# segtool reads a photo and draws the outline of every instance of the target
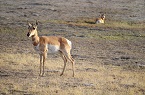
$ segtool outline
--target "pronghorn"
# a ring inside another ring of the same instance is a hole
[[[74,68],[74,60],[71,55],[70,52],[72,48],[72,44],[71,41],[70,41],[67,39],[63,37],[51,36],[38,36],[37,29],[38,22],[36,20],[36,24],[35,25],[28,22],[27,21],[28,25],[28,31],[27,35],[28,37],[32,37],[32,43],[34,47],[35,50],[38,51],[38,52],[40,56],[40,76],[43,76],[44,74],[44,68],[45,60],[47,56],[47,53],[54,53],[59,52],[64,62],[64,66],[61,74],[60,75],[60,76],[63,75],[64,71],[66,66],[67,60],[71,60],[70,61],[72,64],[73,76],[74,78],[74,71],[75,73]],[[43,73],[42,71],[43,68]]]
[[[105,14],[102,14],[100,18],[96,18],[95,22],[96,24],[100,23],[104,23],[105,18]]]

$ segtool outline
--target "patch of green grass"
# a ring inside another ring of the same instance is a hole
[[[83,28],[87,30],[85,32],[85,30],[77,35],[77,36],[81,37],[85,37],[98,39],[115,40],[126,40],[143,39],[145,35],[145,33],[143,31],[145,28],[145,24],[142,22],[129,21],[115,20],[109,19],[105,20],[105,24],[96,24],[94,23],[95,19],[94,18],[80,17],[81,18],[77,18],[71,21],[55,20],[49,20],[47,21],[52,23],[59,24],[66,24],[66,25],[82,27]],[[103,29],[106,31],[101,31],[97,30],[98,28],[103,30]],[[94,30],[89,30],[89,29],[93,29]],[[96,31],[95,29],[96,27]]]
[[[0,32],[3,40],[15,41],[18,40],[16,41],[21,40],[26,40],[26,36],[27,32],[26,32],[25,28],[20,27],[16,28],[8,27],[0,27]]]
[[[145,33],[144,32],[140,32],[136,31],[134,32],[132,31],[128,31],[124,30],[126,31],[116,30],[103,31],[93,30],[85,30],[87,31],[83,30],[85,31],[81,32],[83,38],[84,37],[98,39],[113,40],[132,40],[145,39],[144,34],[145,36]]]
[[[116,40],[122,40],[124,38],[120,36],[102,36],[103,39]]]
[[[95,19],[93,18],[81,17],[74,20],[75,21],[70,21],[56,20],[48,20],[48,22],[50,22],[60,24],[65,24],[74,26],[78,26],[91,27],[89,28],[94,27],[106,28],[117,29],[122,29],[137,30],[141,30],[145,29],[145,24],[142,22],[129,21],[115,20],[110,20],[112,19],[105,20],[105,24],[95,24]]]
[[[114,20],[116,21],[110,20],[106,20],[105,26],[111,28],[118,28],[123,29],[136,30],[141,30],[145,28],[145,24],[139,22],[131,21],[126,21]]]

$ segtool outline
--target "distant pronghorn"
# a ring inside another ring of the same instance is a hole
[[[96,24],[99,23],[104,23],[105,18],[105,14],[102,14],[100,18],[96,18],[95,22]]]
[[[37,29],[38,22],[36,20],[36,24],[34,25],[35,24],[30,24],[28,21],[28,30],[29,30],[27,34],[28,37],[32,37],[32,43],[33,45],[35,50],[38,51],[38,52],[40,56],[40,76],[43,76],[44,74],[44,68],[45,60],[47,56],[47,53],[54,53],[59,52],[64,62],[64,65],[62,73],[59,75],[63,75],[64,71],[66,66],[67,60],[70,60],[71,64],[72,62],[73,77],[74,75],[74,60],[71,55],[70,52],[72,48],[72,44],[71,41],[70,41],[67,39],[63,37],[51,36],[38,36]],[[43,68],[43,73],[42,71]]]

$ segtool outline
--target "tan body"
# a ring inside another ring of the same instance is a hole
[[[105,14],[102,14],[100,18],[96,18],[95,22],[96,24],[100,23],[104,23],[105,19]]]
[[[64,62],[64,65],[63,70],[61,74],[62,76],[64,72],[66,66],[67,60],[70,60],[71,64],[72,62],[73,75],[74,77],[74,61],[70,53],[72,47],[71,45],[71,41],[70,41],[67,39],[63,37],[51,36],[43,36],[39,37],[37,33],[37,23],[36,21],[36,25],[31,25],[33,24],[28,23],[29,27],[28,28],[29,31],[27,35],[28,37],[32,37],[32,43],[34,47],[35,50],[39,53],[40,57],[40,76],[43,76],[44,74],[44,68],[45,60],[47,56],[47,53],[55,53],[59,52]]]

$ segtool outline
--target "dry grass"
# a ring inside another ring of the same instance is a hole
[[[0,54],[0,62],[1,60],[0,69],[0,74],[1,78],[0,85],[0,92],[1,94],[12,95],[22,95],[26,94],[37,95],[52,95],[50,94],[57,95],[109,95],[141,95],[145,94],[145,79],[144,72],[142,71],[134,71],[124,70],[123,68],[116,66],[108,65],[101,65],[101,60],[98,60],[95,65],[95,63],[93,63],[86,61],[77,60],[76,69],[76,75],[74,78],[70,75],[72,74],[71,68],[71,64],[68,63],[67,66],[64,76],[59,76],[63,66],[63,63],[60,58],[49,58],[52,60],[47,60],[45,68],[45,75],[44,77],[40,77],[38,76],[39,70],[39,60],[37,55],[27,54],[14,54],[2,53],[4,54]]]
[[[36,1],[32,2],[29,0],[14,2],[11,0],[1,0],[0,31],[0,95],[145,95],[145,49],[145,25],[143,9],[143,2],[136,0],[102,0],[94,0],[90,1],[86,0],[76,0],[74,3],[74,0],[60,0],[62,1],[54,0],[50,0],[49,2],[46,0]],[[46,62],[45,69],[45,76],[40,78],[39,73],[39,55],[34,53],[31,43],[30,39],[26,37],[27,28],[26,24],[26,20],[31,21],[37,20],[41,22],[38,27],[40,29],[39,33],[42,35],[58,35],[66,37],[73,41],[73,56],[76,61],[76,76],[72,77],[71,63],[67,64],[66,70],[63,76],[59,76],[62,70],[63,66],[63,62],[61,58],[54,56],[49,56]],[[97,16],[102,13],[106,13],[106,19],[105,24],[94,24],[95,18],[94,16]]]

